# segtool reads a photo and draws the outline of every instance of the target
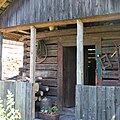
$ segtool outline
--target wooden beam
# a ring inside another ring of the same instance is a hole
[[[31,27],[31,37],[30,50],[30,64],[31,62],[30,67],[30,81],[31,83],[35,83],[35,73],[34,75],[35,71],[35,66],[36,52],[36,28],[35,27]]]
[[[33,87],[32,92],[33,90],[32,104],[33,105],[32,108],[32,120],[35,118],[35,85],[34,87],[35,79],[35,68],[36,64],[35,66],[36,52],[36,28],[32,26],[31,29],[31,37],[30,52],[30,82],[33,83]]]
[[[42,32],[38,32],[37,34],[37,38],[40,39],[49,37],[53,37],[66,36],[71,35],[69,36],[74,35],[78,34],[77,33],[76,29],[74,28],[75,29],[70,29],[58,30],[52,31]],[[113,32],[118,31],[119,33],[120,29],[120,25],[107,25],[103,26],[99,26],[89,27],[84,27],[84,33],[87,34],[94,33],[98,34],[106,32],[111,32],[115,31]]]
[[[0,0],[0,9],[5,3],[6,2],[8,1],[6,0]]]
[[[59,42],[58,45],[58,68],[57,81],[58,86],[57,89],[57,93],[58,97],[57,95],[58,103],[59,106],[61,110],[63,106],[63,104],[64,100],[63,102],[64,92],[63,79],[63,47]]]
[[[30,35],[30,33],[23,30],[19,30],[18,32]]]
[[[77,84],[79,84],[83,85],[84,84],[84,80],[83,80],[84,78],[83,75],[84,77],[83,72],[84,67],[83,64],[83,25],[82,21],[78,20],[77,21]]]
[[[13,39],[17,40],[22,41],[27,38],[31,38],[30,37],[29,35],[22,35],[14,33],[3,33],[3,37],[6,38]]]
[[[2,48],[3,40],[3,36],[1,32],[0,35],[0,80],[2,80]]]
[[[21,35],[13,33],[3,33],[3,35],[5,38],[18,39],[18,40],[24,36],[22,35]]]
[[[33,24],[29,24],[20,26],[15,26],[11,27],[3,28],[0,29],[0,32],[10,32],[22,30],[26,30],[30,29],[31,26],[35,26],[35,28],[42,28],[52,26],[57,26],[71,24],[76,24],[76,20],[80,20],[79,19],[84,23],[95,22],[107,21],[114,20],[120,20],[120,13],[116,13],[118,14],[112,14],[100,16],[95,16],[83,18],[78,18],[70,20],[55,21],[46,22],[42,22]]]

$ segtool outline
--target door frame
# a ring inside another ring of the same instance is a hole
[[[70,47],[75,46],[76,46],[76,39],[75,42],[70,44],[62,43],[58,42],[58,67],[57,82],[57,86],[58,84],[57,89],[57,102],[60,109],[62,110],[64,102],[63,100],[64,92],[64,88],[63,83],[64,85],[63,78],[63,47],[72,46]],[[94,45],[96,50],[96,56],[97,56],[101,54],[101,37],[96,37],[98,38],[84,38],[84,46],[90,45]],[[98,57],[96,57],[96,65],[97,66],[96,69],[95,73],[96,75],[95,79],[96,85],[102,85],[102,77],[101,66],[102,65],[98,64],[97,63],[101,62],[100,61]]]

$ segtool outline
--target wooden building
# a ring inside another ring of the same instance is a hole
[[[2,14],[0,17],[0,30],[1,34],[0,36],[1,42],[3,37],[19,40],[24,42],[24,66],[26,66],[26,74],[30,79],[31,83],[35,81],[35,79],[41,78],[41,83],[50,87],[50,91],[46,95],[59,105],[61,108],[68,107],[75,107],[75,86],[78,84],[84,85],[105,86],[120,86],[120,21],[120,0],[55,0],[14,0],[9,6]],[[50,30],[51,27],[54,30]]]

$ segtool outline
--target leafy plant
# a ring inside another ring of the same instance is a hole
[[[49,111],[47,107],[42,107],[41,110],[41,112],[45,113],[49,113],[47,112]]]
[[[14,100],[14,96],[8,89],[7,93],[7,97],[6,95],[7,99],[6,104],[6,108],[5,110],[3,103],[3,99],[2,101],[0,97],[0,120],[21,120],[21,115],[19,111],[20,110],[17,110],[14,108],[15,104]]]
[[[41,108],[41,112],[51,114],[57,114],[58,109],[57,105],[53,105],[53,106],[48,109],[49,108],[43,107]]]
[[[49,109],[49,114],[57,114],[58,108],[57,106],[54,106]]]

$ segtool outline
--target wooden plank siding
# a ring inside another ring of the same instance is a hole
[[[112,119],[119,120],[120,118],[120,101],[119,97],[120,89],[119,87],[97,86],[89,86],[77,85],[76,88],[76,105],[75,116],[75,120],[81,120],[79,119],[88,120],[114,120]]]
[[[120,13],[120,5],[119,7],[120,1],[118,0],[106,0],[102,1],[94,0],[86,0],[88,1],[80,0],[74,0],[76,1],[68,0],[46,0],[17,0],[16,2],[15,0],[3,14],[4,15],[0,16],[0,26],[3,27],[7,27],[20,25],[32,23],[41,22],[55,21],[71,19],[77,18],[81,18],[91,16],[102,15],[116,13]]]
[[[15,106],[16,109],[20,109],[19,110],[21,114],[21,118],[22,116],[21,120],[32,120],[32,84],[27,82],[14,82],[4,81],[0,81],[0,96],[3,101],[3,102],[6,107],[6,100],[7,90],[9,90],[14,94]]]

